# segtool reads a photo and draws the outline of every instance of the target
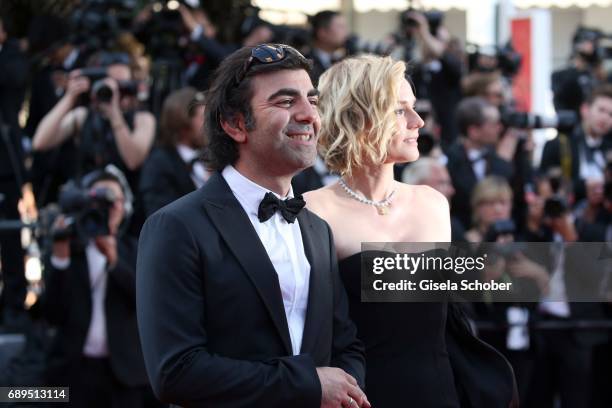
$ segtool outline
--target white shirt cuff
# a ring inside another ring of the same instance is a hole
[[[203,33],[203,29],[201,25],[197,25],[192,31],[190,37],[192,41],[196,41],[197,40],[201,37]]]
[[[68,268],[69,267],[71,262],[69,258],[62,258],[52,255],[50,260],[53,267],[60,270],[64,270]]]

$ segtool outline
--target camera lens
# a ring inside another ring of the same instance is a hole
[[[102,80],[99,80],[93,84],[92,89],[93,93],[95,96],[97,101],[105,103],[109,103],[112,100],[113,92],[109,85]]]

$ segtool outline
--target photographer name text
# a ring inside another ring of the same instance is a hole
[[[449,280],[443,282],[439,282],[432,280],[422,280],[418,282],[403,280],[396,282],[387,282],[379,279],[373,281],[372,286],[375,291],[462,291],[507,291],[511,290],[512,282],[497,282],[493,280],[486,282],[475,280],[463,280],[456,282]]]

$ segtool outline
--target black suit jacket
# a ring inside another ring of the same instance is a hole
[[[451,214],[457,217],[467,230],[472,224],[471,215],[471,205],[470,201],[472,192],[477,183],[477,179],[467,155],[467,153],[462,143],[458,142],[450,146],[447,156],[448,158],[447,167],[455,192],[451,200]],[[514,171],[513,164],[501,158],[492,150],[484,157],[487,162],[485,176],[496,175],[504,178],[510,183]]]
[[[298,216],[305,252],[311,266],[308,307],[300,355],[293,357],[288,328],[277,274],[250,220],[220,174],[215,172],[204,187],[174,202],[149,217],[141,233],[137,271],[137,301],[138,319],[147,370],[155,393],[162,401],[197,407],[320,407],[321,388],[315,368],[321,366],[339,366],[364,385],[364,363],[363,346],[356,338],[356,330],[348,315],[347,298],[339,277],[331,232],[327,223],[305,209]]]
[[[328,63],[324,62],[319,56],[317,52],[316,52],[312,48],[311,52],[306,55],[306,58],[312,62],[312,68],[310,72],[311,82],[317,87],[320,76],[334,63],[331,61]]]
[[[139,188],[142,198],[146,216],[148,216],[160,208],[181,197],[195,190],[196,186],[191,178],[190,171],[187,165],[180,156],[175,147],[159,147],[154,149],[146,161],[141,171]]]
[[[8,126],[8,131],[5,135],[0,132],[0,179],[14,180],[17,175],[19,184],[25,181],[25,169],[23,163],[23,154],[21,146],[21,131],[18,121],[18,114],[24,99],[27,78],[29,71],[28,62],[25,56],[20,50],[17,41],[9,40],[2,45],[0,52],[0,125]]]
[[[50,262],[45,270],[46,274],[45,310],[48,320],[59,329],[50,351],[47,378],[53,382],[69,378],[78,368],[91,319],[92,310],[91,283],[89,278],[87,258],[83,250],[73,246],[71,253],[71,264],[67,270],[57,270]],[[111,366],[116,379],[126,386],[142,386],[148,383],[137,329],[135,303],[135,282],[136,240],[126,237],[118,242],[118,264],[108,271],[105,305],[106,327]]]
[[[586,188],[583,179],[580,178],[580,161],[579,146],[584,143],[584,132],[580,124],[573,129],[573,131],[567,135],[570,147],[571,173],[571,180],[573,187],[576,203],[586,196]],[[544,174],[551,168],[561,166],[561,144],[558,135],[557,137],[545,143],[540,164],[540,172]],[[612,150],[612,138],[609,134],[604,136],[601,147],[604,157]]]

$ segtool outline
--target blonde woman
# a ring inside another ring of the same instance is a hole
[[[495,222],[507,220],[511,219],[512,211],[512,203],[513,193],[511,187],[505,179],[497,176],[487,176],[477,184],[472,192],[470,202],[472,210],[472,228],[466,232],[466,239],[470,242],[479,243],[485,241],[488,230]]]
[[[462,406],[487,407],[508,407],[512,394],[511,370],[499,355],[464,331],[462,339],[451,343],[459,349],[465,346],[471,358],[480,358],[483,348],[495,367],[492,375],[464,364],[452,365],[447,344],[447,303],[360,303],[361,242],[450,242],[450,222],[448,202],[442,194],[427,186],[406,185],[393,180],[393,164],[417,160],[419,153],[417,147],[418,130],[425,124],[414,110],[415,97],[410,84],[406,79],[405,64],[387,57],[361,56],[347,59],[335,65],[323,74],[319,83],[322,126],[320,133],[321,151],[329,168],[341,175],[340,182],[306,194],[307,207],[328,222],[332,230],[338,255],[340,272],[349,296],[351,316],[358,327],[358,335],[366,346],[366,392],[373,407],[457,407]],[[458,382],[454,372],[463,377]],[[459,363],[468,361],[460,357]]]

